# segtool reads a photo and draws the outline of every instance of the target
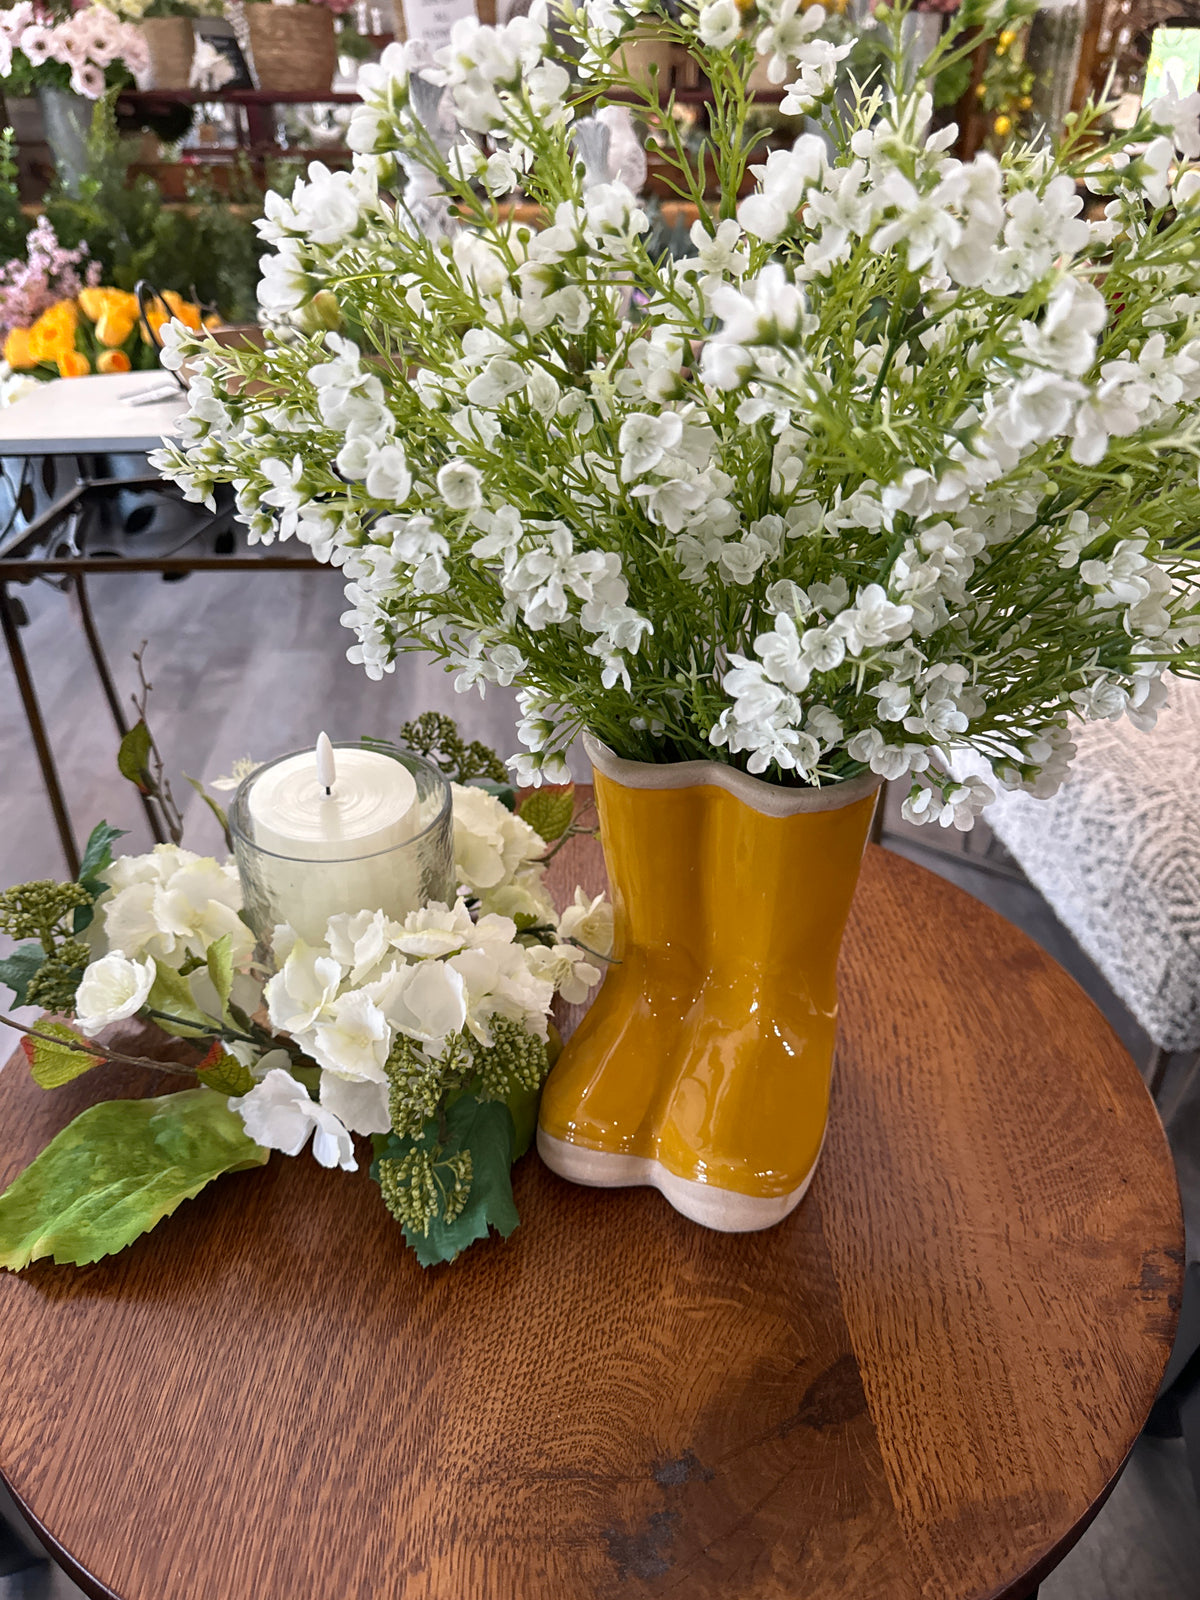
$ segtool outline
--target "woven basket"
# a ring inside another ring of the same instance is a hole
[[[189,77],[194,51],[194,36],[191,19],[187,17],[144,18],[140,25],[149,53],[149,67],[137,78],[141,89],[177,90],[189,88]]]
[[[262,90],[329,92],[336,66],[336,39],[333,13],[322,5],[278,5],[255,3],[245,6],[254,71]]]

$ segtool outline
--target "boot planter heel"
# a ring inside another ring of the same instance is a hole
[[[551,1074],[543,1095],[537,1146],[547,1166],[568,1180],[596,1186],[654,1185],[682,1215],[706,1227],[735,1233],[770,1227],[794,1209],[810,1185],[824,1140],[836,1025],[836,964],[880,781],[872,774],[819,789],[784,788],[709,761],[662,765],[625,761],[586,735],[615,914],[614,960],[599,994]]]

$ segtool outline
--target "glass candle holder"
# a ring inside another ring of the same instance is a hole
[[[287,923],[307,944],[322,944],[331,915],[379,909],[395,921],[429,902],[453,903],[455,888],[452,789],[443,774],[419,756],[383,743],[343,742],[331,746],[340,777],[325,789],[311,750],[277,758],[245,777],[227,813],[243,892],[243,914],[269,959],[275,927]]]

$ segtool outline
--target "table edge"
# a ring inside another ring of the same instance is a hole
[[[37,1539],[45,1548],[50,1558],[84,1594],[88,1600],[123,1600],[120,1595],[91,1574],[55,1537],[32,1511],[6,1472],[0,1467],[0,1478],[21,1514]]]

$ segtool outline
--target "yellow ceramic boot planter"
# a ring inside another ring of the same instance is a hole
[[[716,763],[644,764],[624,761],[588,738],[605,854],[615,907],[615,965],[546,1084],[540,1117],[539,1150],[550,1168],[572,1181],[601,1186],[653,1184],[684,1216],[725,1232],[772,1226],[792,1210],[808,1188],[824,1141],[836,1023],[836,963],[879,784],[873,775],[817,790],[783,788]]]

